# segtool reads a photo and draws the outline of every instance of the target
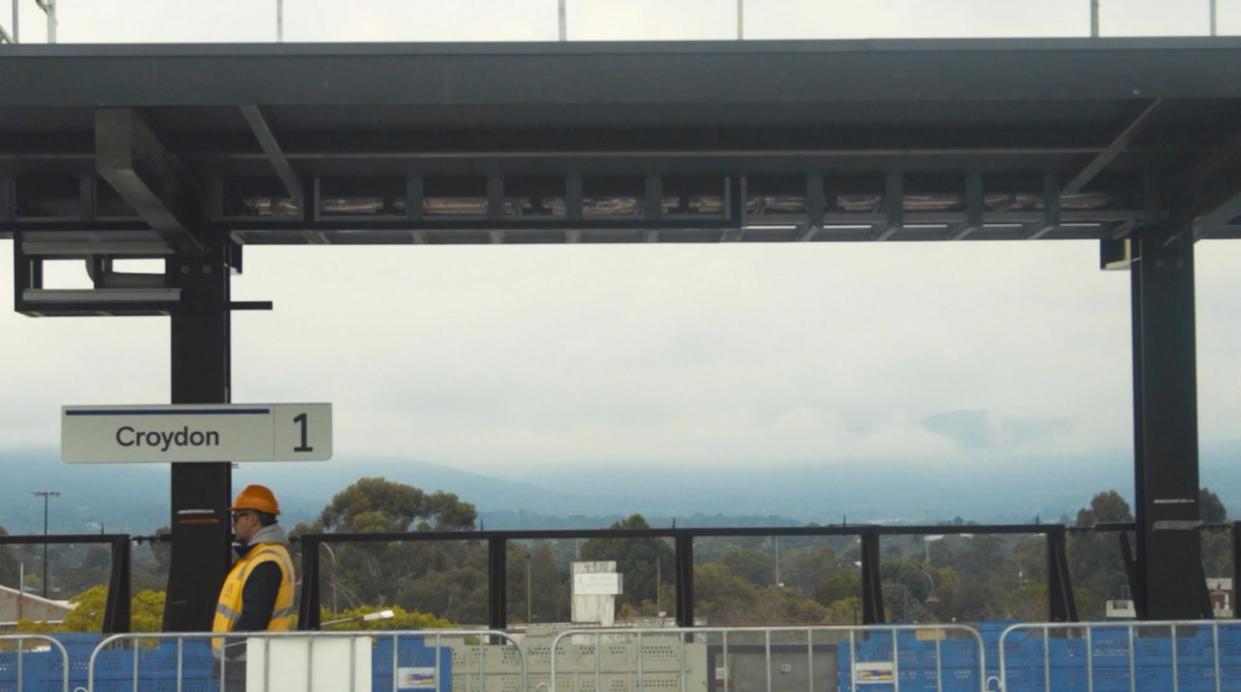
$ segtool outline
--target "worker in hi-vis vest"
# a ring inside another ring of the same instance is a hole
[[[212,628],[212,632],[239,632],[286,631],[291,629],[293,615],[294,573],[287,534],[277,523],[279,505],[271,489],[261,485],[248,485],[237,497],[231,510],[238,558],[230,570],[220,591]],[[245,638],[216,638],[211,639],[217,674],[224,678],[227,690],[245,690]]]

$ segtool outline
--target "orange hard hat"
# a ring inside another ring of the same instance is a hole
[[[229,507],[229,511],[246,510],[253,510],[274,515],[280,514],[279,505],[272,491],[264,485],[253,484],[245,487],[237,496],[233,506]]]

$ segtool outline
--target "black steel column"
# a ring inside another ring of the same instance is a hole
[[[1139,570],[1135,552],[1127,531],[1121,531],[1118,536],[1130,595],[1133,601],[1136,619],[1143,620],[1147,619],[1145,613],[1145,600],[1137,595],[1143,591],[1141,583],[1142,576]]]
[[[678,627],[694,627],[694,562],[693,535],[686,533],[677,533],[675,537],[676,616]]]
[[[131,630],[131,573],[132,565],[130,536],[125,535],[114,537],[111,542],[111,572],[105,606],[104,616],[101,630],[103,634],[126,633]]]
[[[1049,618],[1051,622],[1076,622],[1078,618],[1067,559],[1066,542],[1066,531],[1062,528],[1046,533],[1048,578]]]
[[[1241,585],[1241,521],[1237,521],[1232,524],[1231,532],[1233,567],[1233,581],[1234,587],[1232,607],[1233,605],[1233,618],[1241,619],[1241,598],[1238,598],[1238,586]]]
[[[1131,271],[1134,389],[1136,555],[1141,591],[1134,594],[1138,612],[1153,620],[1198,618],[1201,613],[1203,583],[1196,583],[1201,561],[1198,528],[1200,524],[1195,335],[1194,248],[1191,238],[1171,240],[1163,227],[1143,227],[1134,234]]]
[[[300,537],[302,556],[301,587],[299,609],[298,630],[318,630],[320,626],[320,580],[319,557],[319,540],[316,535],[306,534]]]
[[[488,543],[488,578],[489,582],[488,599],[488,610],[489,628],[497,630],[507,629],[507,589],[506,585],[507,563],[506,540],[501,538],[489,538]]]
[[[209,631],[219,590],[230,566],[231,525],[227,509],[231,501],[231,463],[220,462],[171,465],[171,560],[164,623],[165,631]],[[171,387],[173,404],[217,404],[230,402],[230,332],[228,248],[220,239],[212,239],[204,254],[180,255],[169,261],[174,284],[181,289],[180,302],[171,316]]]
[[[886,619],[883,603],[880,558],[879,535],[872,531],[866,531],[861,534],[862,584],[863,624],[883,624]]]

